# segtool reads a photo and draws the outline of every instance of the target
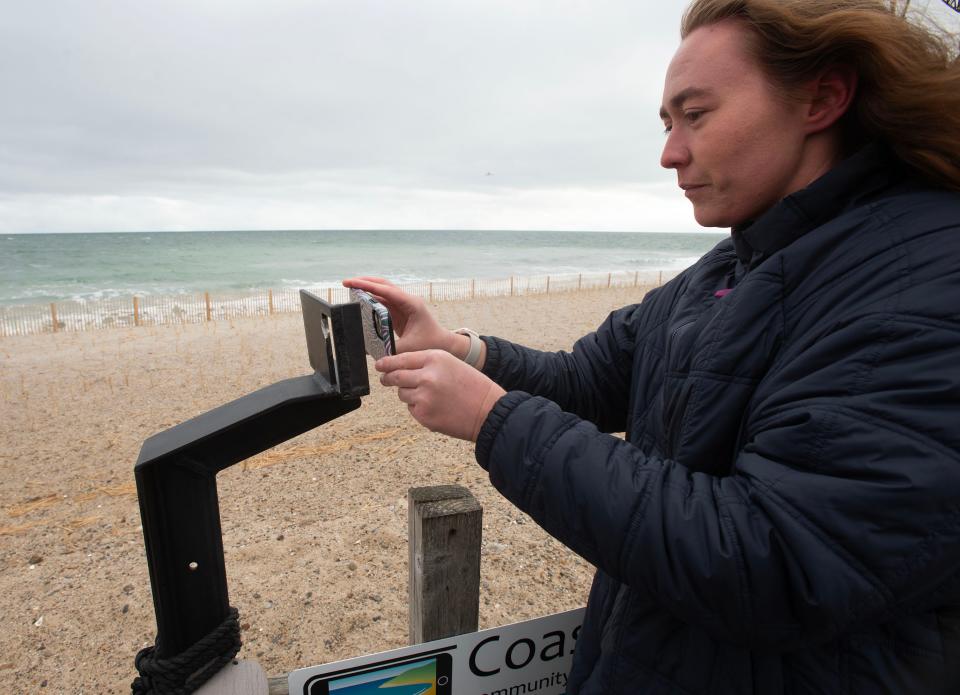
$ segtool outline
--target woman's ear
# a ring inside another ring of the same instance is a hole
[[[849,110],[857,89],[858,77],[853,67],[845,65],[836,65],[825,70],[807,85],[807,93],[810,100],[806,121],[809,134],[820,132],[831,127]]]

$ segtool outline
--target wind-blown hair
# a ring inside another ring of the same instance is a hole
[[[906,4],[893,0],[694,0],[684,14],[680,31],[683,39],[697,28],[726,20],[743,21],[755,36],[749,48],[772,82],[788,93],[832,65],[851,66],[858,75],[858,86],[851,108],[842,121],[844,147],[849,153],[869,141],[883,141],[915,173],[936,186],[960,191],[960,62],[957,37],[910,13]]]

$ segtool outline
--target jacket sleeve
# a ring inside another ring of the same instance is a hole
[[[937,592],[958,590],[960,563],[960,436],[955,425],[960,401],[960,329],[904,316],[875,316],[841,327],[806,348],[760,386],[730,475],[719,477],[694,472],[672,461],[650,457],[545,399],[516,391],[507,393],[492,410],[480,433],[476,453],[495,487],[551,534],[609,575],[650,596],[681,619],[704,627],[718,638],[753,647],[780,650],[836,637],[936,598]]]
[[[660,297],[678,290],[664,287],[656,289],[647,294],[643,302],[612,312],[598,329],[578,340],[571,351],[546,352],[519,345],[497,337],[483,336],[488,350],[483,372],[506,390],[518,390],[545,398],[558,404],[560,408],[594,424],[603,432],[621,432],[626,429],[630,384],[636,343],[651,333],[664,313],[667,302]]]

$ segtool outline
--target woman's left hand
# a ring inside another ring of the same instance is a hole
[[[387,386],[398,386],[398,398],[406,404],[413,417],[428,429],[461,439],[475,441],[486,418],[493,406],[506,392],[485,375],[443,350],[427,350],[384,357],[376,362],[375,367],[381,373],[380,382]]]

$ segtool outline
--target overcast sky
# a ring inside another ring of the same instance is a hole
[[[696,231],[696,224],[672,174],[657,165],[664,136],[658,114],[664,70],[677,45],[682,2],[643,0],[221,0],[162,1],[32,0],[5,5],[0,31],[0,232],[231,229],[423,228]]]

